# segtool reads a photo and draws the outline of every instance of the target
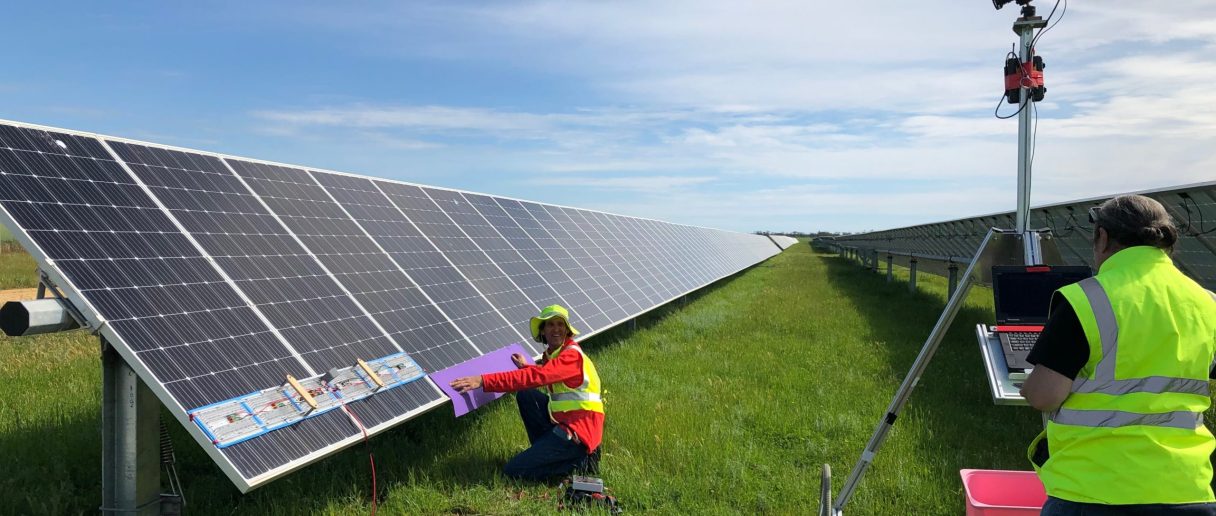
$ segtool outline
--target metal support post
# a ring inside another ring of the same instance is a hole
[[[887,282],[894,282],[893,267],[893,255],[888,254],[886,258],[887,272]]]
[[[917,266],[917,259],[914,257],[910,259],[909,284],[909,292],[914,293],[916,292]]]
[[[1023,84],[1019,92],[1019,122],[1018,157],[1017,208],[1015,218],[1015,232],[1024,235],[1028,232],[1030,198],[1032,179],[1032,164],[1030,159],[1032,152],[1032,120],[1033,102],[1031,89]],[[1040,17],[1027,15],[1033,14],[1033,10],[1028,13],[1024,11],[1024,16],[1013,23],[1013,31],[1019,35],[1019,58],[1022,63],[1033,61],[1034,50],[1031,46],[1035,29],[1046,26],[1046,21]]]
[[[948,295],[952,295],[958,287],[958,264],[951,262],[948,268]]]
[[[127,515],[156,515],[161,513],[160,466],[159,402],[148,388],[117,352],[102,339],[102,371],[103,379],[102,408],[102,482],[103,498],[100,512]]]
[[[879,265],[878,267],[879,260],[878,256],[879,254],[877,250],[872,250],[870,256],[870,270],[877,273]]]

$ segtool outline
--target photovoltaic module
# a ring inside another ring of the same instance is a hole
[[[0,122],[0,217],[93,330],[109,342],[243,492],[363,439],[361,430],[343,411],[354,412],[370,434],[379,432],[448,401],[425,375],[517,342],[535,354],[541,350],[526,334],[527,320],[545,305],[564,304],[585,338],[775,255],[791,241],[281,164],[14,122]]]

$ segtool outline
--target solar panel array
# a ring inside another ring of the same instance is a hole
[[[243,492],[361,439],[360,430],[340,411],[331,411],[221,449],[187,419],[189,410],[283,384],[287,374],[302,379],[355,363],[404,352],[426,372],[437,371],[517,341],[538,354],[541,348],[525,335],[528,319],[544,306],[557,303],[572,309],[572,323],[587,337],[775,255],[780,250],[764,237],[260,161],[5,121],[0,126],[0,217],[97,332],[110,342]],[[431,381],[420,379],[349,404],[372,434],[447,401]]]
[[[989,228],[1014,228],[1014,212],[1006,212],[981,216],[880,231],[834,237],[819,241],[840,247],[873,250],[883,254],[937,261],[969,262]],[[1136,192],[1158,200],[1171,215],[1182,234],[1172,257],[1179,269],[1210,290],[1216,290],[1216,181],[1166,189]],[[1088,220],[1088,208],[1099,205],[1114,195],[1039,206],[1031,209],[1029,227],[1050,229],[1066,265],[1092,265],[1092,226]]]
[[[799,241],[796,238],[783,235],[769,234],[768,237],[782,250],[788,249]]]

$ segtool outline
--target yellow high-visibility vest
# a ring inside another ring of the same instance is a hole
[[[587,410],[604,414],[604,404],[601,394],[600,378],[592,361],[586,356],[578,345],[572,343],[559,348],[548,355],[548,360],[554,360],[564,349],[571,349],[578,353],[582,361],[583,381],[577,388],[570,388],[562,381],[548,386],[550,400],[548,405],[550,413],[577,410]]]
[[[1203,413],[1210,406],[1208,377],[1216,350],[1216,297],[1177,270],[1164,250],[1140,245],[1120,251],[1106,260],[1096,276],[1058,290],[1076,312],[1088,342],[1089,358],[1072,385],[1071,392],[1029,449],[1030,455],[1041,438],[1047,436],[1050,458],[1036,469],[1050,496],[1072,501],[1115,505],[1159,503],[1174,504],[1216,501],[1210,486],[1212,470],[1209,460],[1216,441],[1203,423]]]

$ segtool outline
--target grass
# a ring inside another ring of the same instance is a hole
[[[583,343],[603,376],[608,399],[602,477],[631,514],[807,514],[816,510],[820,465],[832,464],[837,493],[944,306],[944,279],[921,274],[918,292],[909,294],[902,270],[894,284],[839,257],[813,252],[805,243],[689,297],[642,316],[635,331],[622,327]],[[1029,408],[992,405],[973,335],[974,325],[991,318],[990,294],[975,288],[846,511],[855,514],[962,514],[959,468],[1027,469],[1023,447],[1040,429],[1040,417]],[[79,333],[0,341],[0,374],[9,390],[0,403],[0,510],[21,514],[94,513],[100,502],[99,365],[95,338]],[[526,441],[510,397],[460,420],[441,408],[371,439],[376,459],[382,514],[527,514],[556,512],[558,487],[508,481],[497,471]],[[243,496],[174,422],[179,471],[186,485],[189,514],[357,514],[370,512],[370,477],[365,446],[351,448]]]
[[[38,266],[32,257],[27,253],[13,240],[0,240],[0,289],[31,288],[36,287],[38,282],[37,270]]]

